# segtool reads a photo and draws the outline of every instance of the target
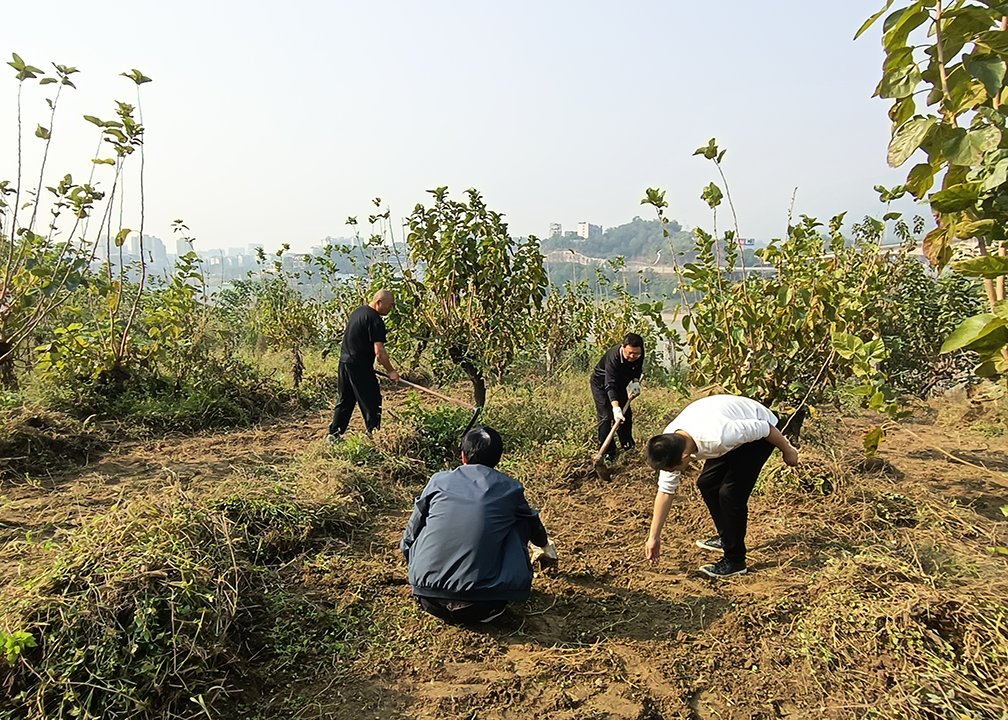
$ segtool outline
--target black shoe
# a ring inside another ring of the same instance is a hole
[[[744,562],[731,562],[727,558],[723,558],[715,564],[706,565],[701,567],[699,571],[712,578],[720,579],[748,573]]]
[[[723,546],[721,536],[716,536],[709,539],[696,541],[696,545],[701,548],[719,552],[723,552]]]

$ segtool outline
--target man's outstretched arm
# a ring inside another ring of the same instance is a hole
[[[660,562],[661,540],[661,533],[669,511],[673,495],[659,490],[656,494],[654,502],[652,519],[648,538],[645,547],[645,556],[656,566]]]
[[[796,466],[799,461],[797,449],[782,434],[776,427],[771,425],[769,434],[766,439],[773,445],[782,451],[784,462],[789,466]]]

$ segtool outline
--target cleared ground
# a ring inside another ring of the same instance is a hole
[[[345,718],[611,718],[1008,717],[1008,559],[991,549],[1008,547],[1008,446],[1003,417],[959,395],[919,407],[912,420],[890,430],[878,460],[864,461],[860,435],[874,417],[825,411],[806,421],[801,468],[785,468],[775,453],[750,504],[750,575],[716,583],[696,571],[713,557],[693,543],[713,531],[694,484],[685,481],[665,528],[662,565],[653,567],[642,557],[655,484],[639,453],[622,457],[611,482],[602,482],[591,469],[591,448],[571,452],[569,442],[546,442],[507,459],[503,468],[523,481],[561,555],[558,569],[537,576],[530,602],[511,606],[499,623],[478,629],[452,628],[418,612],[411,599],[397,542],[428,470],[404,451],[404,393],[388,393],[386,427],[373,443],[353,441],[331,450],[323,442],[328,413],[305,414],[243,432],[121,441],[81,470],[48,477],[7,478],[0,489],[0,577],[9,590],[50,560],[65,537],[91,519],[137,502],[157,502],[181,494],[198,502],[286,488],[299,497],[328,502],[340,496],[359,509],[352,530],[314,536],[291,552],[267,563],[275,592],[297,597],[304,613],[356,618],[352,634],[287,638],[283,653],[275,642],[241,659],[229,711],[246,717]],[[683,402],[655,392],[638,419],[638,437],[655,433]]]

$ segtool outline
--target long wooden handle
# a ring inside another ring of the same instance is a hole
[[[419,390],[425,392],[451,403],[471,411],[473,407],[464,402],[438,392],[429,388],[405,380],[401,378],[397,382]],[[388,378],[388,375],[380,371],[376,371],[378,375]]]
[[[614,424],[600,449],[594,458],[596,462],[600,461],[616,433],[618,428],[622,421],[617,419]],[[631,403],[638,395],[631,395],[622,409],[625,412],[629,407]]]

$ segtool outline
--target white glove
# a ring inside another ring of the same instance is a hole
[[[618,406],[613,406],[613,417],[615,422],[622,422],[626,419],[622,411]]]
[[[641,384],[637,381],[633,381],[628,385],[627,389],[630,396],[639,396],[641,393]]]
[[[542,548],[533,546],[530,559],[533,565],[537,565],[541,569],[557,566],[558,560],[557,552],[554,543],[550,542]]]

